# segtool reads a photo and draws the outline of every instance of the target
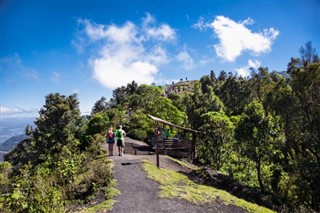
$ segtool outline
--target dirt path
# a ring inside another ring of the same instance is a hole
[[[135,157],[129,155],[121,157],[116,156],[112,158],[115,164],[115,178],[117,181],[117,187],[120,191],[122,193],[115,198],[118,202],[114,206],[112,212],[117,213],[140,212],[204,212],[200,206],[195,206],[183,200],[177,199],[163,199],[159,198],[158,194],[160,185],[154,181],[147,178],[145,173],[142,168],[142,164],[141,159],[134,159]]]
[[[160,198],[158,194],[160,191],[160,184],[147,178],[147,174],[142,167],[142,159],[147,159],[156,165],[156,155],[135,155],[127,154],[124,156],[111,156],[110,159],[114,161],[114,166],[115,178],[117,182],[117,188],[122,193],[114,198],[117,202],[114,204],[112,212],[115,213],[155,213],[160,212],[193,213],[202,212],[228,212],[232,213],[237,212],[244,212],[243,209],[233,206],[229,206],[224,204],[218,200],[212,203],[204,205],[194,205],[183,199],[166,199]],[[165,156],[161,155],[160,158],[160,167],[177,171],[186,172],[186,169],[173,162]]]

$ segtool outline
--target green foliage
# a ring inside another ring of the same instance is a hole
[[[200,159],[204,159],[207,163],[213,165],[215,169],[219,170],[222,166],[224,157],[229,154],[230,150],[230,145],[232,141],[233,143],[234,137],[234,131],[235,127],[228,117],[224,113],[214,112],[209,112],[202,115],[200,119],[203,119],[204,123],[199,129],[206,134],[200,134],[200,142],[197,147],[198,154]]]
[[[4,195],[5,199],[4,198],[3,208],[5,211],[20,212],[59,212],[63,211],[64,199],[63,195],[61,192],[61,188],[55,185],[54,178],[51,176],[50,169],[40,166],[36,169],[33,169],[31,164],[26,164],[19,169],[19,173],[15,176],[12,184],[12,188],[10,192]]]
[[[273,212],[272,210],[265,208],[249,202],[245,201],[233,196],[227,192],[211,187],[194,183],[186,176],[182,174],[172,170],[163,169],[159,169],[149,162],[145,160],[144,166],[149,178],[158,182],[161,184],[160,190],[160,197],[165,198],[178,198],[186,200],[194,204],[198,204],[212,203],[219,199],[226,205],[234,205],[240,207],[244,209],[248,212]]]
[[[57,93],[55,94],[49,94],[46,98],[46,103],[43,108],[39,112],[39,116],[35,122],[36,126],[35,133],[34,132],[35,149],[40,159],[44,160],[48,154],[54,154],[59,153],[61,149],[64,145],[70,146],[74,146],[77,144],[74,144],[75,135],[80,128],[81,124],[81,117],[79,107],[79,103],[75,94],[67,97]]]
[[[103,113],[107,108],[106,98],[104,97],[100,97],[102,98],[98,100],[94,105],[91,112],[91,115],[93,115],[97,113]]]
[[[126,116],[125,110],[124,110],[117,108],[111,108],[106,111],[106,112],[109,118],[109,126],[116,127],[121,124],[122,124],[126,123],[126,119],[125,114]]]
[[[0,165],[0,192],[4,193],[2,194],[7,194],[10,190],[10,177],[12,173],[12,167],[11,163],[7,162],[1,162]],[[1,195],[0,197],[0,207],[1,205]]]
[[[196,83],[195,87],[194,88],[194,93],[185,99],[185,103],[187,107],[186,113],[187,113],[189,123],[193,129],[197,129],[201,126],[203,125],[203,119],[200,119],[202,115],[208,112],[224,112],[225,108],[224,104],[223,103],[218,96],[216,96],[212,88],[213,87],[208,86],[205,94],[200,88],[200,83]]]
[[[217,79],[212,71],[211,76],[203,76],[200,81],[190,82],[180,82],[173,86],[180,90],[179,94],[169,92],[168,97],[162,96],[163,87],[144,85],[139,86],[134,81],[113,91],[113,97],[109,102],[103,97],[94,104],[91,116],[81,117],[76,95],[64,96],[57,93],[48,95],[36,121],[35,131],[26,126],[26,132],[32,138],[21,141],[12,152],[5,155],[6,162],[0,164],[0,208],[6,212],[63,212],[68,205],[78,199],[88,203],[101,188],[107,189],[112,178],[110,163],[103,160],[105,152],[99,144],[105,140],[104,133],[109,126],[115,127],[121,123],[130,137],[143,140],[150,138],[156,125],[146,116],[150,114],[179,125],[193,128],[206,133],[195,135],[198,139],[192,143],[193,158],[196,150],[198,159],[230,175],[236,181],[249,186],[260,186],[261,190],[276,192],[274,199],[282,201],[284,210],[295,211],[320,210],[320,137],[320,70],[319,57],[309,41],[305,46],[300,48],[300,58],[292,58],[285,73],[275,71],[270,74],[268,68],[252,69],[251,78],[239,77],[222,70]],[[176,192],[168,187],[166,193],[179,193],[184,198],[189,198],[193,201],[202,198],[196,193],[192,195],[180,193],[179,185]],[[179,178],[173,174],[173,179]],[[166,179],[165,173],[161,178]],[[180,92],[187,88],[187,92]],[[188,186],[187,190],[194,190]]]
[[[128,125],[128,130],[127,135],[128,135],[133,138],[143,140],[145,140],[148,136],[149,135],[153,133],[153,127],[152,129],[153,123],[145,113],[144,114],[142,109],[139,110],[135,111],[130,117],[130,121]]]
[[[218,95],[223,102],[226,107],[226,113],[229,115],[237,115],[241,114],[244,109],[244,108],[252,99],[252,88],[250,88],[250,85],[248,81],[242,78],[238,78],[234,77],[236,76],[230,75],[222,85],[217,92]]]
[[[87,135],[92,135],[100,133],[104,133],[108,129],[109,119],[108,114],[106,113],[97,113],[93,115],[88,121],[86,132]]]
[[[172,122],[176,124],[181,125],[186,122],[186,117],[185,113],[181,111],[175,106],[171,100],[167,98],[162,96],[162,91],[160,87],[145,85],[143,84],[139,86],[133,83],[134,84],[128,84],[127,87],[122,87],[115,90],[114,93],[120,104],[113,108],[107,110],[110,120],[110,124],[117,126],[117,125],[127,123],[124,126],[128,135],[134,138],[144,140],[148,138],[153,134],[154,124],[147,116],[150,114]]]
[[[16,148],[5,159],[10,161],[14,167],[14,170],[9,162],[0,163],[0,203],[1,209],[5,212],[64,212],[69,204],[80,198],[88,200],[93,197],[99,187],[108,187],[112,178],[112,174],[109,162],[99,161],[99,165],[93,164],[94,156],[103,153],[102,149],[98,144],[106,138],[99,133],[104,132],[108,123],[108,114],[97,113],[83,124],[78,106],[78,102],[75,95],[67,97],[57,94],[49,94],[46,98],[46,103],[39,113],[40,115],[35,123],[37,126],[32,138],[20,142]],[[91,142],[86,144],[85,149],[79,149],[87,140]],[[83,180],[84,175],[89,170],[90,174]]]
[[[229,175],[231,178],[244,185],[252,187],[258,187],[258,180],[254,161],[253,161],[246,157],[239,154],[239,152],[236,148],[235,146],[230,150],[230,154],[225,158],[225,162],[222,167],[221,171]]]
[[[242,149],[242,154],[252,160],[256,165],[258,179],[261,190],[264,191],[264,187],[263,182],[261,176],[261,166],[264,161],[271,162],[271,158],[276,155],[281,153],[279,149],[284,141],[284,137],[281,125],[279,121],[279,117],[270,115],[272,114],[270,112],[267,116],[265,113],[262,104],[256,101],[252,101],[246,108],[238,125],[236,132],[236,137],[239,141],[239,145]]]

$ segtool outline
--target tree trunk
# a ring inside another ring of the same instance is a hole
[[[257,171],[258,180],[261,192],[264,192],[264,188],[263,183],[261,177],[261,163],[259,159],[256,163],[256,167]]]

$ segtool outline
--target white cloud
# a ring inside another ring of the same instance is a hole
[[[183,67],[187,70],[190,70],[194,68],[195,67],[195,63],[193,59],[190,55],[187,50],[182,50],[176,57],[176,58],[178,61],[183,63]]]
[[[12,108],[1,105],[0,106],[0,112],[1,118],[7,118],[24,117],[36,117],[38,112],[36,109],[28,110],[23,109],[16,107],[14,107]]]
[[[97,24],[89,20],[78,20],[78,23],[83,25],[84,32],[90,42],[96,46],[97,54],[92,56],[88,61],[93,69],[93,78],[106,87],[110,89],[125,85],[135,80],[139,84],[144,83],[149,84],[155,81],[156,76],[159,70],[159,66],[169,62],[167,51],[164,46],[164,42],[172,42],[176,37],[176,33],[168,24],[162,24],[156,27],[156,20],[148,13],[139,26],[129,21],[122,25],[109,24],[109,25]]]
[[[147,54],[146,57],[146,61],[148,61],[155,64],[165,64],[169,62],[171,60],[168,57],[166,49],[160,46],[154,46],[151,51],[151,54]]]
[[[162,24],[162,25],[158,27],[148,28],[146,32],[147,32],[148,36],[152,37],[153,38],[157,38],[157,39],[166,41],[169,40],[174,40],[176,37],[176,32],[167,24]]]
[[[246,77],[248,77],[251,73],[249,72],[251,72],[250,68],[256,69],[260,67],[261,66],[261,62],[257,60],[252,61],[254,60],[249,59],[248,62],[249,63],[245,66],[237,69],[236,70],[239,76]]]
[[[5,114],[15,114],[25,112],[21,109],[17,108],[10,108],[0,105],[0,111],[2,115]]]
[[[51,81],[55,83],[59,83],[60,81],[60,74],[57,72],[53,72],[52,74]]]
[[[213,60],[210,60],[207,56],[203,56],[201,60],[200,58],[199,65],[202,66],[203,66],[207,64],[211,61]]]
[[[141,30],[143,33],[142,38],[147,39],[153,39],[165,41],[171,41],[176,39],[176,31],[167,24],[161,24],[160,26],[156,26],[156,21],[154,17],[148,13],[147,12],[146,17],[145,16],[142,20],[142,26]]]
[[[279,31],[273,28],[265,29],[261,32],[256,33],[247,28],[246,25],[252,25],[254,22],[254,20],[250,18],[238,23],[226,17],[222,16],[217,16],[214,21],[209,24],[205,23],[201,17],[198,22],[194,27],[202,30],[206,28],[212,28],[220,43],[213,46],[217,55],[227,61],[233,62],[237,57],[239,57],[245,50],[253,54],[257,55],[271,51],[271,47],[274,41],[277,37],[279,35]]]
[[[130,60],[126,63],[122,63],[121,59],[117,57],[108,57],[95,59],[90,62],[94,70],[94,78],[102,84],[108,88],[113,89],[121,86],[133,81],[134,80],[139,83],[149,83],[154,82],[154,75],[157,73],[158,69],[155,65],[145,62],[137,60]]]
[[[146,13],[146,17],[142,18],[143,26],[146,27],[150,24],[155,23],[155,19],[150,13]]]
[[[74,94],[79,94],[81,92],[77,89],[73,89],[72,92]]]
[[[2,66],[2,68],[1,72],[2,72],[6,74],[14,73],[12,72],[18,73],[25,78],[33,80],[35,80],[39,79],[39,75],[37,71],[34,69],[28,66],[23,63],[21,58],[20,57],[16,52],[15,54],[6,56],[6,57],[1,58],[0,62]]]
[[[206,23],[203,17],[200,17],[197,23],[193,24],[192,27],[196,29],[200,29],[198,30],[202,31],[206,29],[211,25],[207,23]]]

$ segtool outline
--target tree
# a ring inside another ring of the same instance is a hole
[[[313,42],[309,41],[305,44],[305,47],[300,47],[300,49],[299,50],[301,63],[303,67],[307,67],[307,65],[314,63],[319,63],[319,57],[317,53],[315,48],[312,47],[312,43]]]
[[[227,72],[223,70],[221,71],[220,72],[218,79],[221,81],[225,81],[227,78]]]
[[[50,94],[46,96],[45,104],[39,112],[39,117],[35,120],[36,127],[34,135],[35,146],[35,150],[39,156],[46,158],[48,154],[58,154],[63,146],[68,146],[71,148],[77,144],[76,134],[79,130],[82,124],[81,116],[79,107],[79,103],[77,99],[76,94],[71,95],[67,97],[58,93]]]
[[[320,64],[318,63],[307,64],[306,67],[301,66],[296,59],[292,59],[288,67],[288,73],[290,73],[292,77],[290,84],[292,89],[292,95],[294,100],[296,100],[295,104],[289,108],[293,113],[289,115],[288,119],[286,135],[292,158],[294,167],[295,170],[299,171],[298,178],[299,183],[304,183],[304,187],[300,184],[300,200],[307,200],[310,206],[316,210],[320,209],[320,161],[320,98]],[[310,198],[307,197],[308,194],[312,194]]]
[[[264,110],[262,104],[256,101],[252,101],[249,105],[246,106],[242,115],[241,119],[238,124],[236,131],[236,138],[239,142],[242,149],[242,154],[250,159],[255,162],[258,180],[261,191],[266,191],[262,180],[261,173],[261,167],[264,162],[271,162],[271,158],[270,160],[269,157],[274,156],[279,150],[280,145],[284,142],[284,137],[281,125],[279,121],[279,117],[273,116],[270,112],[267,116]]]
[[[212,87],[213,83],[210,79],[208,75],[204,75],[206,76],[202,76],[200,80],[202,93],[207,93],[209,91],[208,87]]]
[[[210,81],[212,82],[216,81],[216,77],[214,72],[212,69],[210,72]]]
[[[25,134],[29,136],[33,133],[33,127],[31,125],[27,125],[25,129]]]
[[[189,123],[193,129],[197,129],[201,126],[203,125],[203,119],[200,117],[204,114],[208,112],[221,112],[225,110],[225,107],[223,103],[219,98],[219,97],[214,94],[213,89],[212,87],[208,86],[207,85],[207,90],[205,94],[202,90],[200,83],[196,83],[194,88],[194,92],[192,95],[188,96],[185,97],[186,112],[187,114]]]
[[[87,126],[87,131],[86,129],[87,134],[92,135],[100,133],[100,134],[106,132],[106,131],[108,127],[109,121],[108,114],[106,113],[97,113],[93,115],[92,118],[89,119]]]
[[[128,130],[127,135],[133,138],[143,140],[143,141],[146,140],[149,135],[153,133],[153,129],[152,127],[153,123],[149,117],[144,113],[142,109],[140,109],[136,111],[130,116],[130,121],[128,125]]]
[[[247,80],[239,78],[237,78],[233,75],[229,75],[225,82],[219,89],[217,93],[219,97],[223,102],[226,107],[226,112],[229,116],[232,115],[238,115],[242,113],[245,106],[251,102],[252,98],[252,89],[249,84]]]
[[[107,108],[107,103],[106,98],[102,96],[94,105],[91,112],[91,115],[93,115],[100,112],[104,112]]]
[[[132,84],[128,83],[126,89],[126,93],[127,95],[131,95],[137,92],[138,88],[138,84],[134,81],[133,81],[130,83]]]
[[[176,106],[180,111],[185,112],[186,110],[186,106],[184,102],[184,97],[187,95],[174,93],[169,93],[167,96],[167,98],[171,100],[174,106]]]
[[[108,109],[107,112],[106,112],[109,118],[109,126],[116,127],[121,124],[125,123],[125,114],[126,114],[124,110],[117,108],[110,108],[112,109]]]
[[[209,164],[213,165],[216,170],[220,170],[222,166],[223,162],[223,158],[230,150],[226,147],[233,141],[234,137],[234,130],[235,128],[233,124],[230,120],[228,116],[223,113],[217,112],[209,112],[202,115],[201,117],[204,121],[203,124],[200,128],[201,132],[205,133],[200,136],[202,143],[198,145],[199,149],[198,154],[202,156],[202,159],[205,159]]]
[[[126,91],[126,87],[122,86],[120,87],[119,87],[114,90],[113,91],[113,96],[116,104],[123,104],[125,101],[127,97]]]

